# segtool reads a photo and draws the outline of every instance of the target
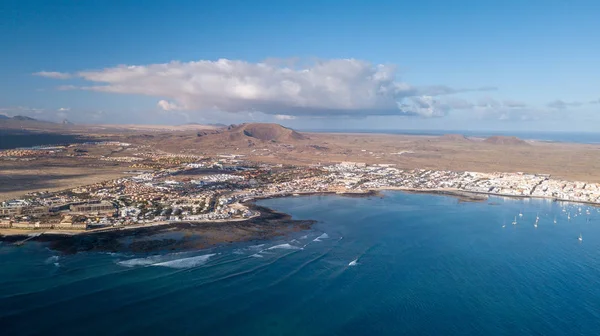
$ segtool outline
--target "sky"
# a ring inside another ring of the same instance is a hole
[[[26,115],[43,120],[109,124],[156,124],[274,122],[298,129],[378,129],[382,130],[427,129],[597,132],[600,121],[600,19],[600,1],[515,0],[333,1],[313,1],[263,0],[259,1],[115,0],[2,0],[0,4],[0,115]]]

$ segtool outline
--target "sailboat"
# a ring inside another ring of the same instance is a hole
[[[512,223],[514,225],[518,224],[517,223],[516,215]]]
[[[556,215],[554,218],[554,221],[553,221],[555,225],[557,222]]]
[[[582,241],[582,236],[581,233],[578,239],[580,241]]]
[[[536,216],[536,222],[539,221],[539,213],[537,213]]]
[[[567,217],[570,222],[571,217],[570,214],[570,213],[569,211],[568,216],[569,217]]]
[[[535,223],[534,222],[534,227],[537,228],[538,226],[539,217],[537,217]]]
[[[520,211],[521,212],[517,215],[520,217],[523,217],[522,211]]]

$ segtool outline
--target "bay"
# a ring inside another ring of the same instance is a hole
[[[597,335],[600,329],[600,286],[600,234],[598,209],[581,205],[538,200],[491,197],[488,202],[462,203],[455,198],[435,195],[386,192],[383,197],[355,198],[336,196],[309,196],[262,200],[258,204],[291,214],[294,218],[319,220],[311,230],[269,240],[222,246],[208,250],[146,255],[95,253],[60,255],[40,244],[26,244],[23,248],[0,244],[0,330],[7,335],[107,335],[143,334],[150,335],[178,334],[239,335],[396,335],[400,334],[423,335]],[[535,216],[540,216],[538,228],[534,228]]]

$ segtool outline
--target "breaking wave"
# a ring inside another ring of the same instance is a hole
[[[116,264],[127,267],[146,266],[152,265],[161,261],[164,260],[165,256],[149,256],[151,257],[141,258],[137,258],[128,260],[120,261]]]
[[[209,259],[209,258],[217,254],[210,254],[190,257],[173,259],[173,258],[182,253],[176,253],[168,255],[159,255],[120,261],[116,264],[126,267],[151,266],[157,266],[175,268],[189,268],[199,266],[206,263]]]
[[[45,264],[56,264],[60,258],[59,256],[50,256],[52,257],[48,257],[45,261]]]
[[[294,246],[287,243],[283,244],[277,245],[267,248],[267,250],[280,249],[287,249],[292,250],[301,249],[300,247]]]
[[[175,268],[190,268],[199,266],[204,264],[208,262],[209,258],[217,254],[207,254],[209,255],[204,255],[193,257],[179,259],[168,261],[157,263],[151,266],[157,266]]]
[[[250,256],[252,257],[259,258],[263,258],[263,256],[261,254],[257,253]]]
[[[313,240],[314,242],[318,242],[322,240],[322,239],[326,239],[330,237],[328,235],[327,233],[323,233],[323,234]]]

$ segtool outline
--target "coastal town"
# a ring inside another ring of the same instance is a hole
[[[478,195],[496,195],[518,197],[538,197],[561,201],[600,203],[600,184],[559,180],[548,175],[517,173],[483,173],[463,171],[442,171],[419,169],[399,169],[393,164],[369,164],[357,162],[343,162],[298,166],[253,162],[245,159],[243,155],[223,154],[213,157],[159,153],[127,153],[131,144],[115,142],[86,143],[86,146],[111,146],[126,154],[109,157],[98,157],[99,160],[129,164],[128,176],[93,184],[51,192],[33,192],[18,198],[2,201],[0,208],[0,228],[20,230],[56,230],[73,232],[122,229],[182,222],[201,222],[238,221],[259,216],[259,212],[248,206],[255,199],[320,193],[361,194],[385,190],[397,190]],[[22,160],[51,155],[74,155],[89,156],[88,151],[80,146],[59,146],[1,151],[0,158],[7,160]]]

